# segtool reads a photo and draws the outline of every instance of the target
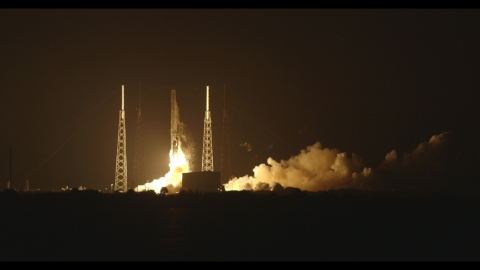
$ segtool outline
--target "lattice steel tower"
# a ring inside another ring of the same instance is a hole
[[[134,168],[132,188],[134,189],[137,185],[141,183],[145,183],[144,162],[144,147],[143,143],[142,122],[142,112],[140,108],[140,91],[141,87],[139,83],[138,90],[138,99],[137,118],[136,122],[135,145]]]
[[[122,108],[119,112],[119,122],[118,133],[117,148],[116,165],[115,180],[114,191],[120,191],[127,192],[127,165],[126,142],[126,130],[125,121],[124,98],[124,85],[122,85]]]
[[[206,86],[206,108],[204,122],[203,146],[202,161],[202,171],[214,171],[213,163],[213,159],[212,136],[212,129],[211,125],[212,125],[211,117],[209,109],[209,86]]]
[[[231,168],[230,149],[229,126],[229,120],[228,111],[226,107],[226,99],[225,84],[224,86],[224,106],[223,115],[222,138],[222,147],[221,170],[221,184],[224,184],[228,182],[231,175]]]

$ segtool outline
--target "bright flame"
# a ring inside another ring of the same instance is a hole
[[[182,173],[189,172],[189,168],[188,163],[186,157],[181,148],[179,143],[178,150],[176,154],[173,153],[173,149],[171,149],[169,154],[170,160],[170,171],[165,174],[165,176],[158,179],[154,179],[152,182],[148,182],[135,188],[135,191],[139,192],[153,190],[159,194],[162,187],[167,187],[170,193],[174,193],[180,190],[182,182]]]

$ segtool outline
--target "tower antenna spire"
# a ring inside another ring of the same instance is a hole
[[[213,164],[213,159],[212,136],[212,122],[210,113],[209,108],[209,86],[206,86],[206,108],[204,122],[203,146],[202,159],[202,171],[214,171]]]
[[[126,143],[126,130],[125,121],[124,98],[124,85],[122,85],[122,108],[119,112],[119,123],[118,130],[117,149],[116,164],[115,181],[115,185],[114,190],[116,191],[127,192],[127,166]]]

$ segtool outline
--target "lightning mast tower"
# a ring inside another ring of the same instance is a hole
[[[118,131],[117,150],[116,163],[115,182],[114,191],[120,191],[127,192],[127,166],[126,143],[126,132],[125,121],[124,98],[124,85],[122,85],[122,108],[119,112],[119,124]]]
[[[143,144],[142,123],[142,112],[140,108],[140,91],[141,87],[139,83],[138,90],[138,99],[137,118],[136,122],[135,145],[134,169],[134,176],[132,184],[133,188],[140,183],[145,183],[144,164],[144,148]]]
[[[204,122],[203,146],[202,161],[202,171],[214,171],[213,164],[213,157],[212,138],[211,117],[209,109],[209,86],[206,86],[206,108]]]
[[[229,126],[229,120],[228,111],[226,107],[226,99],[225,84],[224,86],[224,106],[223,115],[222,138],[222,148],[221,171],[221,184],[224,184],[228,182],[231,175],[231,168],[230,149]]]

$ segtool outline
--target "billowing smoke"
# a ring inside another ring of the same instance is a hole
[[[461,172],[467,171],[463,161],[459,158],[462,154],[460,150],[452,144],[451,132],[446,132],[431,137],[430,141],[422,143],[410,153],[405,153],[400,157],[394,149],[386,154],[384,162],[374,169],[363,166],[362,158],[356,154],[349,155],[336,149],[322,148],[321,144],[317,142],[289,159],[278,162],[271,158],[267,158],[267,163],[256,166],[253,170],[254,175],[234,178],[225,185],[225,190],[272,190],[279,186],[283,188],[291,187],[309,191],[317,191],[333,189],[342,189],[349,188],[371,190],[417,190],[421,191],[434,190],[451,190],[463,188],[472,188],[466,186],[466,174]]]
[[[376,177],[374,185],[375,189],[398,190],[435,191],[453,191],[473,189],[477,186],[473,180],[469,179],[471,170],[467,156],[459,141],[459,138],[455,138],[451,132],[445,132],[438,135],[432,136],[428,142],[421,143],[412,152],[399,155],[396,150],[393,150],[386,155],[384,161],[376,170]]]
[[[283,187],[294,187],[302,190],[313,191],[332,189],[349,188],[365,188],[366,183],[372,176],[372,169],[363,167],[361,157],[355,154],[348,155],[335,149],[323,148],[319,142],[302,150],[300,154],[292,157],[288,160],[282,160],[278,162],[271,158],[268,158],[267,163],[256,166],[253,170],[254,175],[234,178],[225,185],[225,190],[272,190],[277,183]]]

